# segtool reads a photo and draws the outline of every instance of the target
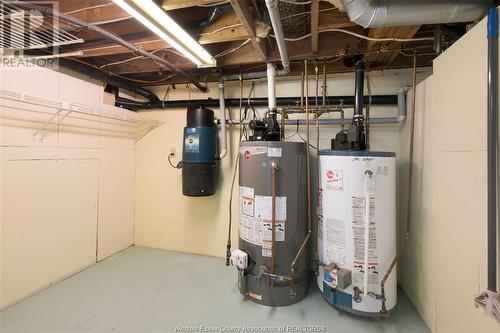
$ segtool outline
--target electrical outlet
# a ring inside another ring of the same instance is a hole
[[[176,155],[176,148],[171,148],[170,151],[171,154]]]

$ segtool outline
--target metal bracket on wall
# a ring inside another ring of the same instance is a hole
[[[37,136],[40,142],[42,142],[46,135],[55,127],[59,124],[67,117],[71,114],[72,110],[67,111],[66,113],[59,118],[62,112],[67,110],[61,109],[60,109],[50,117],[45,124],[42,125],[34,134],[34,138],[37,139]]]

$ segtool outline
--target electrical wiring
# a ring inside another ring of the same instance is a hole
[[[303,138],[301,134],[299,133],[301,132],[297,132],[297,134],[304,143],[307,143],[307,140]],[[309,146],[314,149],[317,150],[315,146],[310,143],[309,142]]]
[[[287,0],[279,0],[279,2],[290,3],[288,4],[302,5],[311,4],[311,2],[310,0],[306,1]],[[328,0],[318,0],[320,1],[329,2]]]
[[[438,54],[435,52],[426,52],[428,53],[424,53],[416,54],[418,56],[434,56]],[[414,55],[414,54],[410,54],[403,51],[400,51],[400,54],[404,56],[411,57],[415,56]]]
[[[299,129],[300,125],[299,126],[299,121],[297,118],[296,123],[296,128],[295,132],[287,137],[285,137],[285,140],[289,140],[291,138],[295,136],[297,136],[305,143],[307,142],[306,139],[304,139],[300,133]],[[310,143],[309,142],[309,146],[314,149],[316,150],[316,147]]]
[[[101,66],[98,68],[104,68],[117,65],[127,63],[136,60],[145,58],[147,57],[141,56],[137,56],[135,57],[134,57],[123,60],[110,63]],[[175,51],[168,49],[159,49],[151,51],[152,54],[156,53],[160,51],[164,51],[172,53],[185,57],[185,56]],[[85,51],[84,49],[83,53]]]
[[[336,32],[348,34],[354,36],[358,38],[376,42],[386,42],[390,41],[401,42],[406,42],[427,41],[433,41],[434,39],[433,37],[411,38],[391,38],[393,37],[385,38],[375,38],[367,36],[362,35],[354,32],[342,29],[332,28],[330,29],[325,29],[318,31],[318,33],[331,32]],[[311,32],[307,34],[296,38],[285,38],[285,41],[289,41],[293,42],[302,40],[307,38],[311,36]],[[271,37],[276,38],[275,35],[270,34]]]
[[[294,14],[287,16],[282,17],[281,20],[284,20],[300,16],[309,15],[311,14],[311,11],[305,11],[303,12],[302,12]],[[331,8],[320,9],[318,12],[323,12],[335,10],[338,8],[333,7]]]
[[[297,120],[296,123],[296,131],[292,134],[287,137],[285,137],[285,140],[287,140],[295,136],[299,133],[299,120]]]
[[[115,73],[102,69],[97,66],[91,64],[81,60],[77,58],[70,58],[71,60],[93,68],[105,72],[107,75],[124,79],[132,82],[146,84],[152,84],[163,83],[178,74],[174,73],[164,78],[157,80],[143,80],[135,79],[128,77]]]
[[[156,84],[163,83],[166,81],[167,81],[176,75],[178,74],[176,73],[171,74],[164,78],[157,80],[144,80],[136,79],[124,76],[117,74],[111,73],[112,76],[116,76],[122,78],[136,83],[149,84]]]
[[[88,10],[91,10],[106,7],[110,6],[114,6],[116,4],[113,2],[109,2],[111,3],[108,3],[97,5],[81,8],[74,10],[66,12],[63,13],[65,14],[72,14]]]
[[[224,0],[226,1],[212,2],[214,3],[204,4],[199,4],[196,6],[201,7],[211,7],[220,5],[230,2],[229,0]]]
[[[236,123],[232,118],[232,112],[230,108],[231,107],[226,106],[228,107],[226,107],[229,120],[230,124],[235,125],[239,124],[240,123]]]
[[[257,119],[257,113],[251,102],[252,93],[253,94],[255,98],[255,82],[256,81],[252,80],[251,88],[250,89],[247,100],[247,104],[244,109],[242,119],[243,124],[245,120],[249,120],[249,111],[251,111],[253,120]],[[248,140],[248,132],[247,128],[243,126],[243,133],[244,137]]]
[[[166,110],[165,105],[165,101],[168,99],[171,85],[169,84],[168,83],[164,96],[162,100],[162,107],[165,111]]]
[[[178,162],[177,165],[174,165],[171,160],[172,157],[176,155],[174,153],[170,153],[168,156],[168,161],[171,166],[176,169],[181,169],[182,167],[182,161]]]
[[[142,56],[137,56],[130,58],[120,61],[118,61],[106,64],[99,67],[101,69],[108,67],[109,67],[121,64],[127,63],[135,60],[145,58]],[[154,53],[154,52],[155,51],[151,52]]]
[[[201,36],[212,35],[222,31],[238,27],[242,26],[242,24],[240,23],[236,24],[234,24],[222,27],[222,28],[217,29],[213,31],[202,33],[198,35]]]
[[[310,0],[308,1],[301,1],[285,0],[279,0],[279,2],[288,3],[288,4],[301,5],[311,4],[311,1]]]
[[[217,58],[222,57],[226,55],[234,52],[238,50],[247,44],[252,40],[250,38],[246,40],[238,46],[231,49],[226,50],[221,52],[214,56],[214,58]]]
[[[131,16],[127,16],[123,17],[114,19],[105,20],[101,21],[91,22],[90,23],[94,25],[101,25],[113,23],[119,22],[130,19],[133,17]]]

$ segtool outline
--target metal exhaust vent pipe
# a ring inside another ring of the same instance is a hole
[[[349,16],[351,21],[356,23],[366,28],[389,26],[396,26],[445,23],[468,22],[475,21],[483,17],[487,12],[491,1],[487,0],[341,0]]]

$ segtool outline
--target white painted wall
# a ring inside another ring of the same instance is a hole
[[[181,171],[173,168],[169,165],[167,158],[173,148],[177,153],[175,163],[182,157],[182,136],[186,113],[186,109],[168,109],[143,112],[147,116],[164,121],[164,125],[152,131],[137,144],[136,173],[136,215],[135,244],[193,253],[224,257],[229,215],[228,209],[232,177],[238,142],[238,129],[229,130],[229,155],[221,162],[220,176],[216,196],[197,198],[182,196]],[[373,95],[396,94],[400,87],[411,83],[411,70],[390,71],[369,73]],[[400,146],[400,124],[371,125],[371,149],[399,152]],[[327,84],[329,96],[354,95],[354,78],[352,74],[343,74],[330,77]],[[176,90],[171,91],[169,99],[219,98],[216,84],[211,84],[208,96],[178,85]],[[277,96],[300,96],[300,82],[296,77],[278,81]],[[326,126],[321,129],[320,144],[322,149],[330,148],[330,140],[339,130],[339,126]],[[233,248],[237,248],[238,211],[236,198],[232,205],[233,223],[231,232]],[[397,116],[397,107],[393,107],[372,107],[371,116]],[[226,87],[226,98],[239,98],[239,82],[227,82]],[[255,93],[256,97],[267,97],[266,80],[256,81]],[[419,80],[430,75],[429,69],[419,69]],[[311,127],[311,144],[316,144],[316,129]],[[250,87],[250,82],[245,82],[243,97],[247,98]],[[233,120],[238,120],[239,110],[231,108]],[[314,94],[315,82],[311,76],[310,87],[310,95]],[[288,126],[287,137],[295,132],[295,126]],[[165,90],[158,90],[158,95],[163,98]],[[346,117],[351,117],[352,110],[346,110]],[[301,126],[301,134],[305,139],[305,128]],[[234,194],[237,199],[238,184],[236,184]],[[323,115],[322,117],[338,117],[338,115]],[[296,135],[289,140],[301,140]]]
[[[81,119],[66,119],[52,129],[41,142],[32,135],[55,111],[51,109],[14,103],[0,99],[0,190],[1,273],[0,308],[7,306],[128,246],[133,244],[135,176],[135,139],[104,130],[114,128],[102,122],[91,122]],[[78,103],[94,106],[102,106],[103,87],[98,83],[85,81],[80,78],[39,68],[28,70],[0,70],[0,88],[51,100]]]
[[[415,134],[414,187],[412,205],[412,233],[409,245],[402,254],[400,268],[400,282],[433,333],[481,332],[490,333],[499,331],[498,323],[486,317],[483,311],[474,307],[473,297],[486,289],[487,253],[486,213],[487,183],[486,163],[487,55],[486,18],[434,61],[434,74],[417,86],[417,105]],[[405,193],[408,176],[407,170],[409,122],[401,130],[401,145],[404,162],[400,170],[400,193]],[[401,199],[400,212],[406,212],[406,201]]]

